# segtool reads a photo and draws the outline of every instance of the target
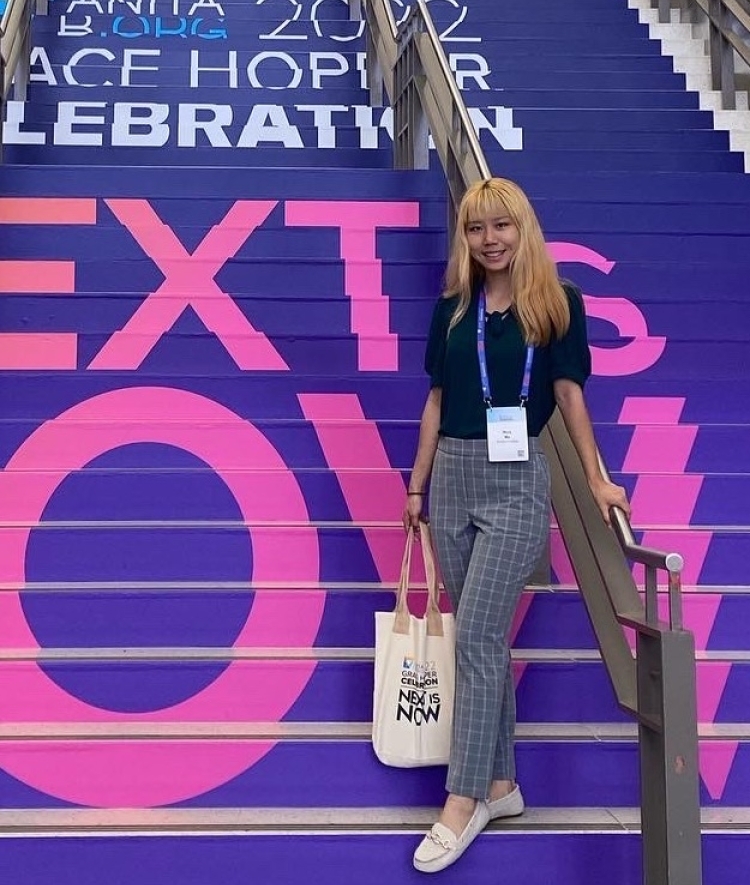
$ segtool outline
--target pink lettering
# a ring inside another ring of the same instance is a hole
[[[137,369],[163,335],[167,333],[187,307],[192,307],[208,329],[217,336],[240,369],[247,370],[289,370],[287,365],[264,334],[256,331],[233,300],[219,288],[213,278],[229,258],[233,256],[256,228],[262,224],[276,205],[275,201],[237,201],[219,225],[213,227],[193,253],[189,254],[171,229],[161,221],[146,200],[106,200],[108,206],[166,277],[157,291],[148,296],[121,330],[114,333],[90,364],[88,369]]]
[[[31,370],[72,370],[77,368],[77,335],[72,333],[0,333],[0,370],[14,370],[18,371]]]
[[[703,482],[703,476],[685,473],[698,430],[697,425],[678,425],[685,402],[685,398],[651,398],[627,397],[622,407],[619,423],[631,423],[636,425],[623,467],[624,472],[639,473],[631,501],[638,522],[654,526],[675,526],[676,529],[651,528],[643,533],[642,544],[659,549],[678,550],[685,558],[684,581],[687,586],[697,585],[712,538],[713,532],[688,530]],[[698,712],[700,722],[713,722],[731,671],[731,664],[701,663],[698,668]],[[684,595],[684,613],[686,626],[694,632],[697,651],[705,650],[721,603],[720,595]],[[700,746],[701,773],[709,793],[716,799],[721,798],[737,747],[727,742],[718,753],[714,747]],[[666,615],[666,599],[661,601],[661,612]]]
[[[398,337],[390,332],[388,296],[383,293],[382,264],[377,255],[376,229],[386,227],[419,227],[419,204],[415,202],[404,203],[390,202],[288,201],[285,207],[285,222],[292,226],[332,227],[340,230],[341,255],[345,268],[345,292],[351,300],[351,330],[358,338],[358,367],[360,371],[396,371],[398,367]]]
[[[596,296],[584,296],[587,314],[604,320],[613,324],[622,338],[632,339],[629,343],[617,349],[592,347],[593,372],[600,376],[619,376],[635,374],[652,366],[660,359],[666,346],[666,337],[649,335],[645,317],[635,304],[624,298]],[[548,250],[557,263],[580,263],[595,268],[605,274],[609,274],[615,264],[591,249],[573,243],[549,243]]]
[[[365,418],[358,396],[354,394],[300,394],[298,398],[305,418],[312,422],[327,462],[335,473],[350,512],[353,522],[364,526],[363,531],[381,581],[395,583],[398,579],[403,548],[403,530],[390,532],[377,531],[371,523],[397,523],[403,507],[406,488],[400,473],[391,466],[376,424]]]
[[[0,333],[0,370],[26,371],[31,370],[69,370],[77,368],[77,335],[72,333]],[[25,198],[3,197],[0,201],[0,225],[44,225],[96,224],[96,200],[73,198]],[[53,295],[73,293],[75,289],[75,262],[50,260],[20,261],[0,260],[0,293]]]
[[[0,521],[20,526],[0,533],[0,582],[19,591],[24,587],[26,550],[31,531],[38,523],[50,498],[70,472],[81,470],[95,457],[118,447],[141,442],[160,442],[190,451],[216,470],[238,502],[253,550],[253,582],[281,587],[278,592],[258,592],[248,619],[235,640],[236,647],[309,647],[314,642],[323,613],[325,592],[284,590],[284,581],[315,587],[319,581],[318,539],[297,480],[262,433],[230,410],[197,394],[166,388],[133,388],[112,391],[82,402],[40,427],[26,439],[0,473]],[[106,806],[159,805],[195,796],[222,783],[254,764],[274,746],[273,742],[247,742],[230,750],[221,742],[186,742],[179,745],[152,741],[129,745],[117,742],[99,746],[93,772],[83,755],[67,753],[65,742],[51,746],[41,765],[36,754],[15,754],[10,746],[0,745],[0,766],[31,786],[75,803]],[[315,670],[315,663],[309,659],[296,661],[235,661],[209,686],[181,704],[150,714],[121,714],[93,707],[67,694],[33,664],[0,668],[0,720],[14,722],[218,721],[277,722],[298,698]],[[7,648],[39,648],[26,620],[19,592],[0,593],[0,646]],[[286,537],[282,556],[269,526],[263,531],[249,530],[260,521],[295,527]]]
[[[20,224],[43,225],[69,224],[80,225],[96,223],[96,200],[88,198],[71,198],[1,197],[0,202],[0,224]]]
[[[21,261],[9,260],[0,260],[0,293],[21,294],[69,294],[75,291],[75,263],[70,261],[38,260]]]

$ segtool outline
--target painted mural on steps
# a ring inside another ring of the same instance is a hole
[[[421,365],[427,321],[443,273],[445,207],[439,175],[322,170],[104,168],[120,148],[129,163],[307,165],[329,148],[328,166],[372,155],[357,165],[390,165],[387,137],[376,128],[363,97],[357,27],[336,14],[339,3],[286,4],[170,6],[171,18],[156,6],[53,1],[53,15],[40,25],[34,102],[12,108],[5,140],[14,162],[83,164],[54,176],[5,167],[0,199],[2,472],[0,480],[0,635],[3,648],[187,646],[299,649],[372,646],[372,611],[390,605],[388,594],[343,594],[334,588],[394,580],[400,559],[399,514],[425,386]],[[631,490],[637,526],[647,544],[680,549],[687,559],[686,617],[701,649],[737,647],[733,600],[699,591],[701,585],[742,584],[748,539],[728,529],[749,522],[728,473],[747,473],[740,403],[721,401],[715,385],[736,374],[745,350],[743,311],[726,282],[746,268],[724,262],[729,237],[679,236],[664,231],[712,228],[709,183],[697,211],[678,190],[654,206],[634,205],[624,176],[621,193],[598,205],[580,178],[568,187],[535,176],[534,124],[521,133],[512,108],[483,102],[484,136],[518,160],[515,173],[534,198],[560,271],[585,289],[594,358],[590,399],[604,456]],[[297,747],[266,742],[123,742],[0,746],[3,807],[299,804],[289,793],[289,771],[308,772],[306,802],[312,805],[432,803],[441,794],[441,773],[420,772],[414,781],[378,770],[365,745]],[[195,663],[43,664],[7,661],[0,666],[0,720],[8,722],[185,722],[367,721],[372,668],[366,663],[300,657]],[[533,663],[518,669],[521,719],[619,718],[599,665],[581,665],[561,674]],[[432,1],[452,50],[469,99],[500,85],[481,5]],[[745,668],[704,661],[698,666],[702,721],[744,721]],[[637,803],[629,767],[611,775],[608,794],[578,793],[574,782],[556,796],[534,780],[533,747],[519,749],[526,795],[545,804]],[[712,744],[702,758],[705,798],[735,805],[748,761],[734,744]],[[591,645],[585,622],[561,636],[550,601],[526,597],[515,627],[519,647],[539,628],[550,646]],[[558,536],[553,537],[553,567],[560,583],[574,582]],[[340,128],[329,104],[304,111],[310,89],[342,105]],[[267,105],[235,97],[244,77],[266,93]],[[187,582],[199,588],[179,597],[169,586]],[[65,593],[36,592],[28,586],[61,585]],[[554,693],[569,699],[563,710],[549,700]]]

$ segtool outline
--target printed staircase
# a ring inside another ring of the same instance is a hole
[[[443,770],[390,770],[376,763],[369,744],[374,611],[390,609],[403,540],[398,521],[426,386],[421,364],[427,324],[447,255],[445,190],[440,171],[392,172],[388,112],[368,107],[362,79],[364,40],[341,0],[125,4],[53,0],[50,17],[35,20],[34,78],[27,105],[9,108],[0,189],[2,472],[0,476],[0,811],[2,881],[8,885],[240,884],[418,882],[410,854],[443,797]],[[749,458],[747,281],[750,186],[742,161],[624,0],[431,1],[493,171],[517,179],[532,196],[560,270],[585,291],[596,370],[587,394],[609,469],[630,489],[639,539],[686,555],[686,618],[698,644],[705,885],[745,885],[750,755]],[[528,588],[514,631],[519,713],[518,773],[530,809],[521,820],[493,824],[444,882],[496,883],[500,865],[528,885],[640,882],[637,746],[634,727],[615,705],[562,545],[553,531],[554,586]]]

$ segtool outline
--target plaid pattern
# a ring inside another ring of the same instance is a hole
[[[482,799],[487,797],[491,780],[515,778],[514,739],[516,711],[508,638],[512,620],[522,590],[543,551],[549,528],[549,467],[536,439],[531,437],[529,462],[489,463],[486,440],[440,439],[435,459],[431,485],[430,519],[442,577],[456,616],[456,693],[451,753],[447,783],[449,793]]]

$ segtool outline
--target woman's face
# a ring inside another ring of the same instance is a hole
[[[466,234],[471,256],[488,274],[508,271],[512,259],[518,248],[520,238],[518,229],[504,209],[499,208],[483,216],[470,215],[466,228]]]

